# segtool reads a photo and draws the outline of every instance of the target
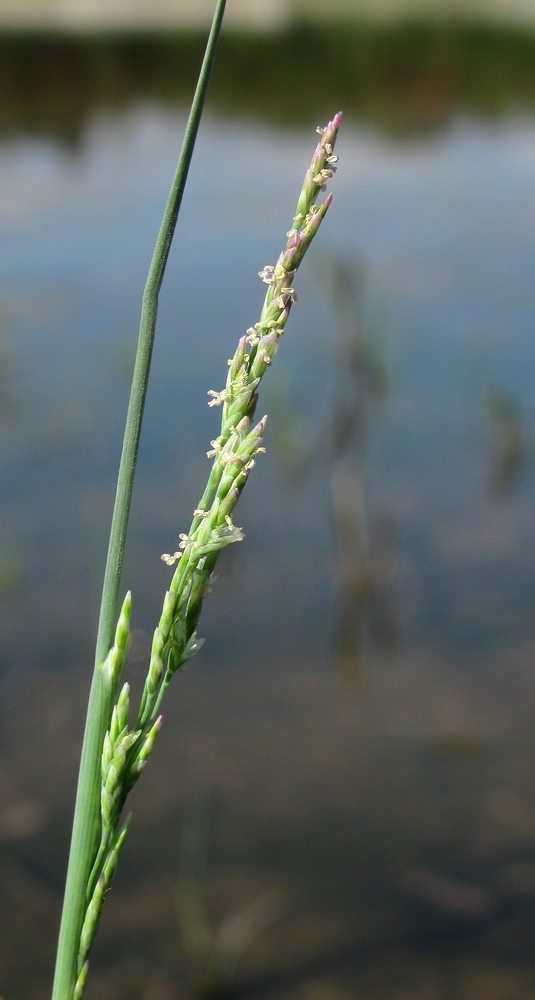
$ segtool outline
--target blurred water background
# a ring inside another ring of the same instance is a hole
[[[137,689],[168,573],[159,554],[173,550],[203,489],[218,414],[206,406],[208,388],[220,389],[237,337],[256,321],[264,289],[257,272],[278,255],[315,139],[314,128],[341,107],[345,112],[332,207],[298,280],[299,298],[275,364],[263,383],[260,413],[269,412],[266,455],[260,458],[236,515],[247,539],[225,553],[202,621],[203,650],[173,686],[159,746],[133,799],[135,817],[92,960],[87,1000],[531,1000],[535,994],[535,395],[535,18],[521,1],[505,10],[489,3],[487,20],[441,6],[404,20],[357,18],[352,5],[318,8],[235,4],[221,47],[164,287],[124,572],[134,596],[134,640],[126,675]],[[144,279],[176,159],[203,43],[201,28],[144,26],[125,20],[115,30],[67,31],[37,3],[12,24],[6,3],[0,37],[0,594],[0,995],[3,1000],[42,1000],[49,992],[103,563]],[[246,31],[240,10],[257,18]]]

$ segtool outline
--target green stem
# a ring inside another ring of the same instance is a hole
[[[103,739],[109,724],[115,691],[101,668],[113,641],[124,548],[145,398],[150,368],[159,295],[196,138],[227,0],[218,0],[176,170],[154,251],[143,296],[138,346],[124,436],[104,579],[96,647],[95,666],[89,700],[78,782],[71,844],[57,954],[52,1000],[72,1000],[77,974],[77,960],[80,936],[86,905],[86,887],[99,842],[100,792],[100,774]]]

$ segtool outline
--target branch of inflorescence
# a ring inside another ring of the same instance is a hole
[[[332,201],[329,194],[319,206],[316,201],[337,168],[334,147],[342,115],[338,112],[326,126],[318,128],[320,138],[305,177],[286,244],[275,265],[266,265],[259,275],[268,287],[258,322],[240,338],[233,358],[229,360],[225,388],[209,391],[209,407],[222,406],[220,431],[206,454],[213,460],[207,485],[195,511],[189,533],[180,533],[177,551],[161,556],[166,563],[175,567],[153,638],[148,669],[137,718],[131,729],[129,721],[130,701],[129,685],[119,685],[130,642],[131,594],[126,594],[115,630],[97,656],[94,681],[91,693],[81,766],[71,852],[75,875],[67,887],[53,1000],[81,1000],[87,979],[89,955],[99,924],[104,898],[110,888],[130,819],[122,819],[126,799],[145,766],[163,722],[158,709],[171,679],[203,645],[195,633],[220,550],[244,538],[242,530],[233,523],[234,509],[263,445],[266,416],[254,423],[259,385],[277,350],[296,296],[293,285],[296,273]],[[150,272],[144,303],[157,298],[182,193],[176,179],[160,233],[157,265]],[[203,69],[217,39],[225,0],[218,5]],[[156,313],[148,319],[142,316],[140,342],[145,322],[153,338]],[[190,129],[189,159],[196,130]],[[100,641],[108,634],[101,622]],[[202,108],[202,98],[197,104],[198,117]]]

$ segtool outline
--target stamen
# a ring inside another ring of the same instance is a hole
[[[161,554],[161,559],[169,566],[171,566],[180,559],[183,553],[181,552],[176,552],[172,554],[167,553]]]
[[[218,391],[212,390],[208,390],[207,395],[215,397],[207,403],[211,407],[220,405],[226,402],[230,401],[231,397],[227,390]]]
[[[258,274],[266,284],[272,284],[274,279],[274,266],[266,265]]]

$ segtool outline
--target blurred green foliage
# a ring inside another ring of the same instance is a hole
[[[439,128],[459,110],[493,117],[512,110],[530,111],[535,105],[535,30],[460,22],[409,21],[396,25],[336,23],[326,26],[296,23],[283,33],[228,33],[223,37],[208,104],[215,111],[290,124],[310,118],[321,120],[340,105],[347,114],[401,137]],[[166,33],[79,35],[8,33],[0,35],[0,133],[48,134],[75,146],[90,115],[96,110],[119,110],[142,98],[179,106],[191,93],[201,58],[204,39],[203,33]]]

